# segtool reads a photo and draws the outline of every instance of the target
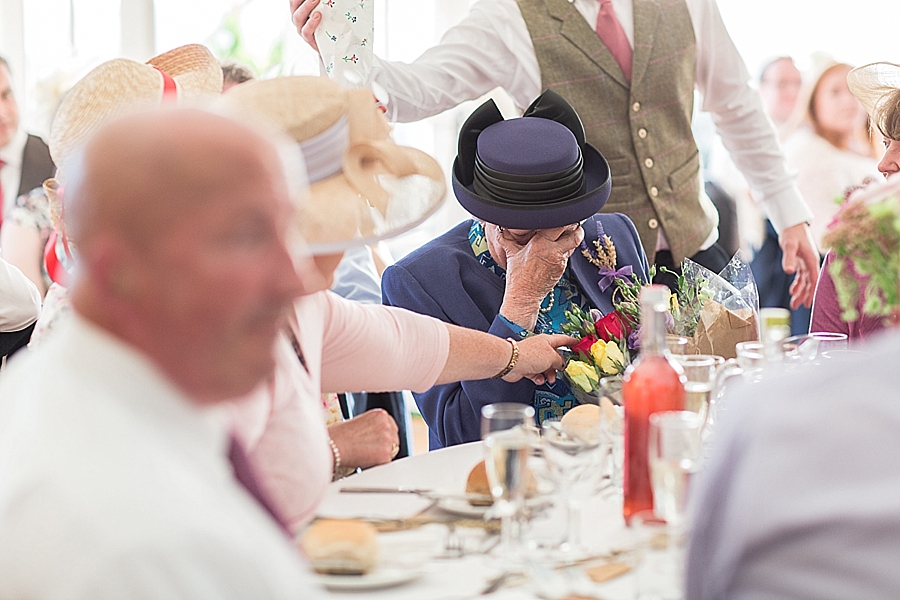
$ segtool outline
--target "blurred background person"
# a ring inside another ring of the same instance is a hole
[[[232,62],[221,64],[223,78],[222,91],[223,93],[235,86],[245,82],[254,80],[255,76],[253,72],[248,66]]]
[[[803,89],[789,127],[794,129],[788,133],[784,145],[787,162],[797,173],[797,185],[814,215],[810,226],[821,254],[828,250],[823,244],[824,232],[838,208],[838,201],[847,189],[879,176],[875,151],[870,139],[866,112],[862,105],[852,94],[847,83],[847,75],[853,67],[846,64],[830,61],[818,67]],[[761,306],[776,306],[790,308],[788,289],[783,278],[759,278],[773,286],[762,285]],[[801,306],[790,314],[792,334],[801,334],[809,331],[811,309]],[[773,274],[779,258],[767,258],[770,262],[763,267]],[[757,275],[765,255],[759,255],[754,262]]]
[[[39,190],[32,196],[31,191],[39,188],[46,179],[53,177],[55,169],[47,145],[38,137],[27,133],[20,128],[19,108],[12,86],[10,70],[7,61],[0,56],[0,246],[5,260],[19,269],[33,282],[43,296],[50,284],[42,269],[42,251],[50,230],[49,213],[46,199]]]
[[[740,249],[748,261],[759,253],[763,255],[762,261],[771,266],[767,276],[789,285],[791,277],[783,272],[780,261],[782,256],[776,231],[753,198],[749,184],[735,165],[723,144],[721,137],[714,133],[714,126],[709,116],[701,113],[695,122],[704,158],[704,175],[707,193],[717,206],[720,214],[720,234],[724,246],[734,251]],[[790,56],[780,56],[766,62],[759,72],[758,87],[764,110],[773,123],[782,142],[790,118],[794,111],[801,86],[801,73]],[[728,239],[733,240],[728,247]]]
[[[16,268],[0,258],[0,367],[7,357],[26,345],[39,315],[41,307],[41,299],[40,294],[35,285]]]

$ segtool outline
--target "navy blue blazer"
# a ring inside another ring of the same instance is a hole
[[[467,220],[415,251],[385,270],[382,281],[383,304],[401,307],[463,327],[484,331],[503,338],[514,336],[514,332],[498,316],[506,283],[476,260],[468,236],[472,221]],[[515,383],[490,379],[438,385],[423,393],[414,394],[418,406],[429,427],[429,445],[431,449],[479,440],[481,407],[496,402],[533,403],[535,384],[525,379]],[[648,264],[635,227],[628,217],[618,213],[596,215],[584,223],[585,242],[591,247],[596,235],[595,219],[600,221],[606,234],[612,239],[617,251],[617,269],[629,264],[643,280],[647,280]],[[600,293],[598,268],[576,251],[569,260],[570,272],[581,291],[589,300],[591,305],[606,314],[613,309],[612,296],[615,285]]]

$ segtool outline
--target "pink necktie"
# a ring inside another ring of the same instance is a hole
[[[633,52],[623,28],[615,14],[610,0],[601,0],[595,29],[602,42],[605,44],[620,67],[626,79],[630,82],[632,73],[632,58]]]
[[[251,464],[239,441],[232,436],[229,447],[228,456],[233,468],[236,480],[246,489],[287,535],[291,537],[289,528],[261,487]]]

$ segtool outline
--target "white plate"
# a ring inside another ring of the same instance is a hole
[[[478,519],[483,518],[485,514],[492,506],[478,506],[470,504],[467,500],[460,498],[445,498],[438,500],[437,507],[444,511],[454,515],[465,517]]]
[[[479,506],[471,505],[467,500],[460,498],[446,498],[438,501],[437,507],[451,514],[463,517],[481,519],[492,506]],[[534,509],[542,508],[545,505],[549,504],[552,500],[546,495],[538,495],[527,499],[525,503],[527,507]]]
[[[397,586],[414,580],[422,575],[423,571],[418,568],[408,568],[393,566],[381,566],[364,575],[332,575],[316,574],[316,580],[326,588],[335,591],[360,591],[382,589]]]

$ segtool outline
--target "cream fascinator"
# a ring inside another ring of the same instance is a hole
[[[231,88],[219,101],[224,110],[263,120],[300,144],[311,186],[309,199],[300,206],[298,218],[299,231],[312,254],[336,253],[357,245],[368,244],[400,234],[421,223],[440,206],[446,191],[445,179],[437,162],[424,152],[396,144],[390,139],[388,123],[377,109],[373,96],[369,90],[348,90],[327,78],[294,76],[248,82]]]
[[[900,91],[900,65],[884,62],[865,65],[854,69],[847,75],[847,82],[851,91],[865,108],[868,113],[875,123],[880,121],[880,115],[885,103],[894,92]]]

